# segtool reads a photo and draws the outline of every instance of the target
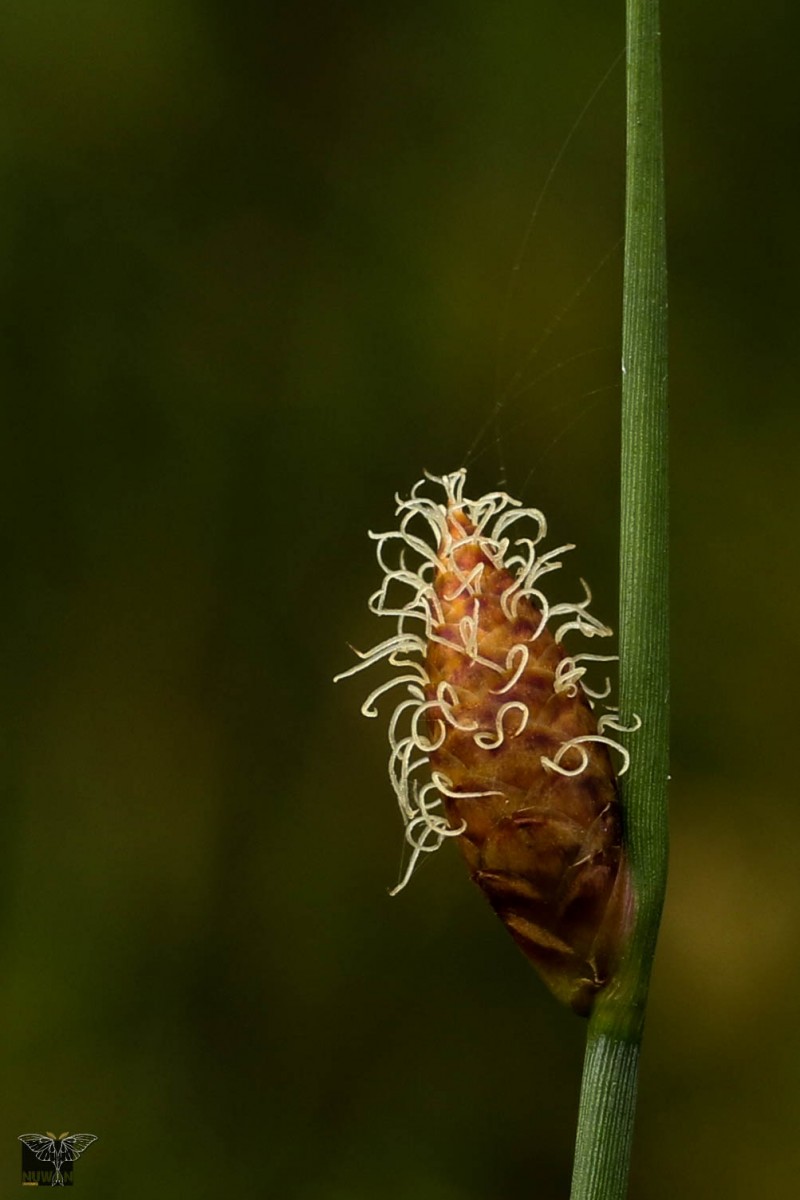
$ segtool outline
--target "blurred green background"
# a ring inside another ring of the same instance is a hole
[[[393,499],[423,473],[458,468],[512,375],[522,387],[468,460],[472,493],[496,487],[505,470],[511,490],[548,512],[554,541],[579,543],[565,574],[591,580],[600,617],[615,613],[624,70],[618,63],[573,133],[539,209],[519,271],[511,272],[535,201],[584,104],[623,46],[623,2],[320,4],[206,0],[22,0],[0,16],[3,301],[3,858],[1,874],[2,1194],[18,1188],[20,1132],[91,1131],[101,1138],[75,1171],[85,1197],[217,1197],[223,1189],[295,1200],[556,1200],[567,1195],[585,1025],[553,1002],[446,849],[394,900],[402,833],[385,771],[387,725],[358,716],[368,678],[331,686],[352,652],[388,635],[365,610],[378,573],[365,530],[392,527]],[[798,460],[797,12],[769,0],[759,5],[678,2],[664,6],[664,48],[671,282],[674,581],[673,867],[645,1044],[631,1195],[638,1200],[789,1195],[800,1172],[796,731]]]

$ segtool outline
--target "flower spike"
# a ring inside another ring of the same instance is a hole
[[[410,861],[393,895],[406,886],[419,859],[452,838],[459,845],[473,879],[555,995],[585,1015],[613,973],[631,920],[631,882],[623,847],[616,777],[609,751],[618,752],[623,774],[631,754],[607,732],[631,733],[639,726],[624,727],[611,704],[598,720],[593,708],[610,694],[610,681],[599,691],[586,684],[587,664],[614,662],[616,656],[568,652],[561,643],[572,633],[589,638],[610,636],[612,631],[588,611],[592,593],[583,580],[584,597],[573,604],[550,604],[540,587],[544,575],[561,568],[560,554],[575,548],[570,544],[542,553],[538,550],[548,528],[543,514],[498,491],[472,501],[465,497],[466,470],[438,477],[429,474],[414,486],[408,499],[397,498],[398,530],[373,535],[384,580],[369,602],[370,611],[397,621],[395,634],[359,656],[360,662],[336,678],[343,678],[385,660],[404,673],[373,689],[361,711],[377,716],[377,704],[395,685],[406,686],[389,722],[389,774],[404,823]],[[533,523],[532,536],[516,536],[518,520]],[[425,494],[431,484],[444,492],[443,501]],[[416,618],[413,635],[405,630],[406,618]],[[396,542],[400,555],[389,561]]]

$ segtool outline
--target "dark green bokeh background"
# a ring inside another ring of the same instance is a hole
[[[367,679],[331,686],[351,651],[387,635],[365,612],[377,574],[365,529],[392,525],[392,496],[429,470],[454,470],[490,411],[497,371],[541,380],[498,419],[510,486],[549,514],[554,539],[579,543],[568,573],[592,580],[599,616],[615,612],[620,258],[622,210],[624,72],[619,64],[574,134],[539,212],[506,321],[503,300],[532,204],[585,101],[623,45],[623,3],[271,4],[177,0],[7,4],[2,23],[3,532],[4,677],[0,1177],[4,1196],[18,1188],[20,1132],[90,1130],[101,1138],[76,1170],[85,1197],[215,1197],[233,1190],[290,1200],[553,1200],[567,1195],[584,1025],[552,1002],[446,849],[393,901],[402,837],[385,770],[385,725],[357,715]],[[796,752],[798,452],[796,15],[780,4],[681,3],[664,9],[671,292],[674,542],[673,871],[645,1044],[632,1193],[639,1200],[790,1195],[798,1174],[798,822]],[[470,464],[474,490],[498,486],[498,461],[492,438]]]

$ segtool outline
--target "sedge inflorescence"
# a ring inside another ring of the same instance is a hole
[[[553,991],[582,1012],[611,972],[628,899],[615,776],[609,752],[619,756],[619,775],[627,769],[630,755],[612,733],[628,732],[608,701],[610,680],[597,690],[585,678],[592,664],[616,661],[614,655],[567,651],[563,641],[574,634],[590,639],[608,637],[613,632],[589,612],[591,593],[583,581],[584,598],[572,603],[549,603],[542,582],[572,545],[541,551],[547,528],[544,515],[498,490],[474,500],[465,497],[466,470],[439,477],[426,475],[404,500],[397,496],[398,529],[374,535],[383,580],[368,602],[371,612],[395,621],[395,633],[368,651],[356,651],[360,661],[337,680],[386,660],[398,672],[371,692],[361,708],[365,716],[377,717],[379,700],[399,687],[403,690],[389,721],[389,776],[403,819],[410,852],[407,867],[393,894],[405,887],[422,855],[435,851],[448,839],[456,839],[477,883]],[[445,495],[428,496],[429,485]]]

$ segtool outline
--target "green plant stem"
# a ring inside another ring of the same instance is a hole
[[[631,762],[622,791],[626,849],[632,873],[635,905],[632,933],[617,976],[599,997],[590,1021],[582,1086],[571,1200],[625,1200],[636,1102],[639,1052],[650,976],[664,896],[667,864],[668,692],[667,296],[658,0],[627,0],[627,144],[625,262],[624,266],[620,584],[620,709],[624,722],[637,713],[643,725],[630,741]]]

